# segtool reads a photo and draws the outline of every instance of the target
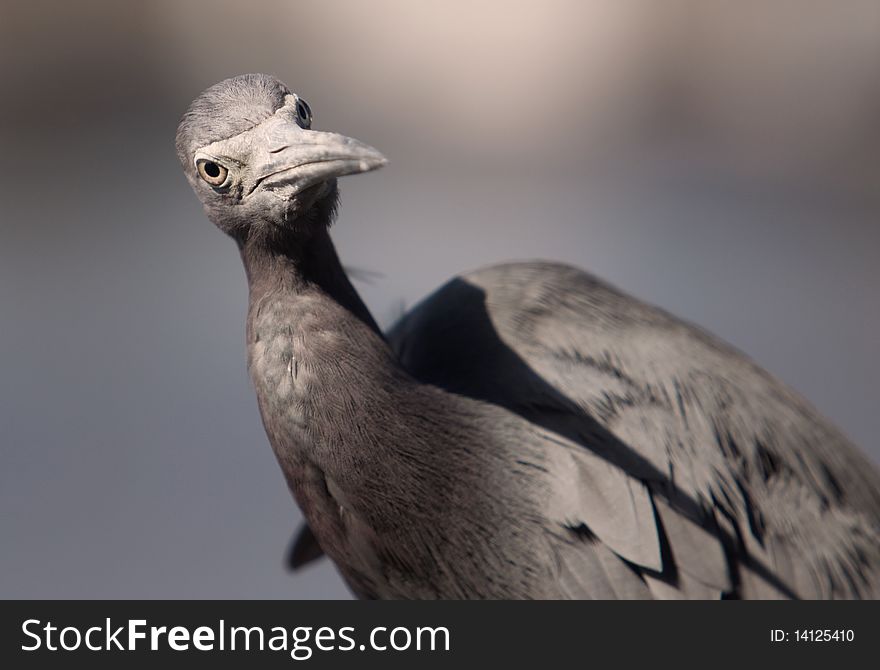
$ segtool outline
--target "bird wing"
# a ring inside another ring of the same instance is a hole
[[[545,431],[547,446],[576,444],[578,451],[551,460],[558,493],[548,508],[560,577],[573,595],[579,592],[578,575],[611,574],[608,551],[639,576],[654,597],[869,597],[877,595],[880,555],[880,476],[866,457],[800,397],[734,349],[697,328],[629,296],[575,268],[549,263],[515,263],[490,267],[453,280],[415,307],[391,331],[388,337],[403,366],[419,380],[514,412]]]
[[[313,532],[306,522],[302,522],[299,528],[294,534],[288,548],[285,561],[285,565],[292,571],[298,570],[318,559],[323,556],[323,550]]]

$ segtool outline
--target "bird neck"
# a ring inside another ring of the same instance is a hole
[[[347,278],[326,230],[322,230],[305,242],[252,240],[241,247],[249,281],[250,295],[247,333],[249,370],[254,383],[262,418],[272,443],[294,490],[301,486],[305,463],[319,463],[322,470],[344,477],[346,469],[340,465],[340,453],[368,460],[376,455],[365,445],[381,443],[367,429],[369,422],[364,419],[385,406],[396,404],[398,394],[405,394],[408,379],[372,317]]]
[[[382,332],[347,276],[325,226],[320,226],[306,239],[290,236],[253,235],[238,242],[248,280],[251,305],[274,294],[289,297],[308,294],[322,297],[337,304],[353,318],[360,321],[381,337]]]

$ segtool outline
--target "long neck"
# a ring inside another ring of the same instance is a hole
[[[364,444],[353,444],[345,451],[338,446],[359,436],[364,441],[377,444],[383,441],[369,429],[377,425],[376,418],[395,405],[399,393],[410,383],[408,376],[403,373],[376,323],[347,278],[325,229],[306,242],[254,240],[244,243],[241,248],[250,286],[248,325],[249,366],[264,424],[281,462],[319,462],[324,469],[335,470],[341,453],[351,457],[367,457],[369,451]]]
[[[239,244],[248,280],[251,305],[274,293],[294,295],[312,292],[319,292],[365,324],[381,337],[381,331],[364,303],[346,275],[326,228],[322,227],[305,241],[284,238],[250,237]]]

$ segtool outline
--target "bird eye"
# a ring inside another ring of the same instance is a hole
[[[225,182],[228,175],[228,170],[223,166],[213,161],[207,160],[200,160],[197,164],[198,171],[203,180],[215,187],[221,186]]]
[[[312,117],[311,110],[307,102],[301,99],[298,99],[296,105],[297,116],[299,121],[304,128],[310,128]]]

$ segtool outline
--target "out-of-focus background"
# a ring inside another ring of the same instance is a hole
[[[299,517],[262,430],[244,361],[245,280],[234,245],[207,222],[175,159],[173,140],[178,119],[194,96],[221,78],[255,70],[276,74],[312,104],[316,127],[346,133],[378,147],[392,160],[389,168],[341,182],[343,205],[333,236],[347,265],[382,274],[358,288],[383,325],[456,272],[504,259],[542,257],[575,263],[724,337],[800,391],[876,459],[880,459],[880,355],[880,4],[876,0],[723,2],[685,1],[412,2],[407,0],[278,2],[29,2],[0,2],[0,597],[349,597],[328,561],[295,576],[285,573],[281,558]]]

